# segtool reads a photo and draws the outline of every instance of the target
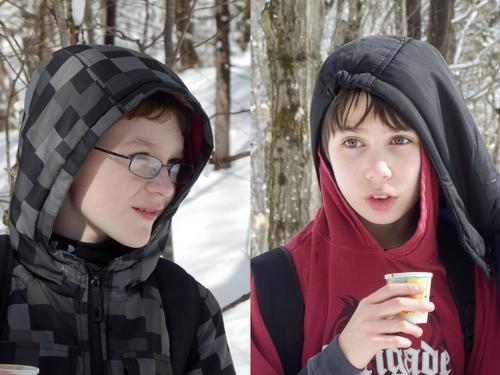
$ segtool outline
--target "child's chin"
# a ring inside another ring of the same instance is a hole
[[[376,216],[372,216],[368,218],[364,217],[366,221],[370,222],[371,224],[378,225],[389,225],[395,223],[400,218],[394,218],[386,214],[385,217],[384,215]],[[382,216],[384,217],[380,217],[381,216]]]
[[[149,235],[147,238],[138,238],[138,236],[134,238],[123,238],[118,241],[119,242],[123,245],[132,248],[140,248],[144,246],[148,243],[149,239]]]

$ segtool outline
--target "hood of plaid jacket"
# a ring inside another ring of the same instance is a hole
[[[318,75],[312,99],[310,120],[312,148],[318,178],[321,184],[320,163],[318,153],[323,119],[330,104],[342,87],[362,89],[381,98],[399,113],[418,134],[438,177],[441,195],[440,208],[446,208],[457,227],[462,247],[490,280],[493,274],[491,257],[496,255],[497,273],[500,266],[500,183],[498,173],[464,100],[463,96],[446,63],[438,51],[428,43],[403,36],[371,36],[357,39],[336,50],[324,63]]]
[[[164,65],[146,54],[120,47],[97,45],[75,45],[59,50],[39,65],[34,73],[27,89],[25,101],[25,113],[22,125],[18,152],[19,160],[19,169],[10,206],[9,229],[12,247],[17,251],[18,257],[23,266],[64,293],[77,293],[84,266],[80,260],[68,252],[52,249],[49,243],[55,219],[72,181],[88,155],[105,132],[147,96],[159,91],[167,92],[192,111],[193,130],[185,140],[185,154],[195,167],[194,178],[176,192],[176,196],[154,224],[149,242],[143,247],[127,253],[111,262],[106,269],[114,273],[114,286],[121,287],[129,286],[146,280],[153,270],[166,243],[172,217],[207,163],[213,147],[212,133],[209,119],[198,102],[178,77]]]

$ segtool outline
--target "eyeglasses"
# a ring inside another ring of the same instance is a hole
[[[192,177],[194,170],[193,166],[190,164],[177,161],[169,162],[165,165],[160,159],[143,153],[138,153],[131,156],[121,154],[98,147],[93,147],[97,150],[119,157],[129,160],[129,171],[135,176],[146,179],[154,179],[160,172],[162,167],[166,167],[169,177],[174,184],[181,185],[187,183]]]

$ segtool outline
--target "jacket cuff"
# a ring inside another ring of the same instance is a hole
[[[327,375],[331,374],[342,375],[359,375],[365,370],[356,368],[348,361],[340,349],[338,342],[338,336],[336,336],[328,346],[321,352],[308,360],[307,367],[307,372],[304,374],[313,375]],[[302,375],[301,371],[300,375]]]

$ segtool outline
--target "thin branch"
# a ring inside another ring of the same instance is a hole
[[[29,12],[23,7],[10,0],[6,0],[1,3],[3,4],[4,2],[9,4],[15,7],[21,11],[23,17],[32,18],[32,19],[36,19],[38,17],[34,14]]]
[[[216,165],[220,165],[229,163],[236,160],[251,156],[251,152],[249,151],[245,151],[234,155],[223,157],[218,157],[214,154],[213,153],[209,161],[209,164]]]
[[[223,313],[234,307],[250,298],[250,293],[247,293],[223,308],[222,307],[222,311]]]
[[[18,72],[16,72],[16,70],[12,65],[8,59],[7,56],[6,57],[0,49],[0,58],[2,58],[8,65],[14,74],[18,75],[22,70],[23,70],[24,66],[22,63],[22,60],[18,59],[21,65],[21,70]],[[27,81],[21,79],[22,83],[25,85],[27,85]],[[17,55],[16,56],[17,58]]]
[[[164,31],[162,31],[157,35],[152,37],[151,42],[149,44],[145,44],[144,47],[144,51],[145,51],[154,45],[163,35]]]
[[[190,53],[195,49],[200,46],[207,43],[211,40],[217,37],[218,33],[215,33],[203,41],[193,46],[193,48],[192,48],[184,54],[182,55],[186,55]],[[237,13],[230,18],[224,26],[225,27],[229,27],[230,24],[232,20],[236,18],[239,14],[240,13]],[[179,56],[172,61],[168,61],[167,64],[171,63],[173,64],[178,61],[183,57],[181,56]]]
[[[225,115],[235,115],[245,113],[249,113],[250,111],[250,109],[242,109],[242,110],[231,112],[218,113],[214,113],[214,114],[210,116],[210,120],[218,116]]]
[[[452,24],[458,23],[462,21],[463,19],[467,18],[474,9],[474,7],[472,6],[468,6],[467,10],[462,14],[456,15],[451,21]]]
[[[4,31],[6,36],[5,35],[5,39],[8,43],[11,49],[15,55],[19,62],[23,71],[24,75],[26,76],[26,80],[30,79],[29,78],[29,74],[24,70],[24,64],[22,64],[23,59],[22,58],[23,55],[21,46],[19,44],[16,39],[10,32],[10,31],[4,23],[0,20],[0,25]],[[12,66],[4,54],[0,52],[0,53],[6,60],[9,65],[13,71],[13,72],[17,72],[16,71]],[[16,48],[12,43],[12,38],[19,49],[19,53]],[[26,81],[23,81],[24,84],[27,84]],[[10,35],[11,37],[8,36]]]
[[[494,79],[492,79],[492,80],[479,89],[473,94],[465,98],[466,101],[469,102],[475,101],[482,97],[490,92],[493,92],[500,87],[498,80]]]
[[[500,40],[500,39],[495,39],[490,45],[485,48],[480,52],[479,52],[474,60],[458,64],[453,64],[448,67],[452,70],[456,70],[468,68],[475,66],[480,64],[481,62],[482,57],[486,54],[496,45],[497,45]]]
[[[460,58],[460,56],[462,52],[462,48],[464,40],[467,34],[469,28],[473,21],[475,21],[477,15],[478,13],[476,9],[473,13],[472,11],[472,16],[468,18],[468,19],[465,25],[461,31],[459,40],[458,41],[456,50],[455,55],[453,59],[453,64],[457,64]]]
[[[18,80],[20,77],[21,71],[20,69],[18,73],[12,82],[11,89],[7,104],[6,113],[5,135],[6,149],[6,168],[8,176],[8,182],[10,195],[12,194],[12,190],[14,182],[14,178],[12,168],[10,157],[10,137],[9,133],[10,131],[9,120],[12,102],[16,94],[15,87]]]

